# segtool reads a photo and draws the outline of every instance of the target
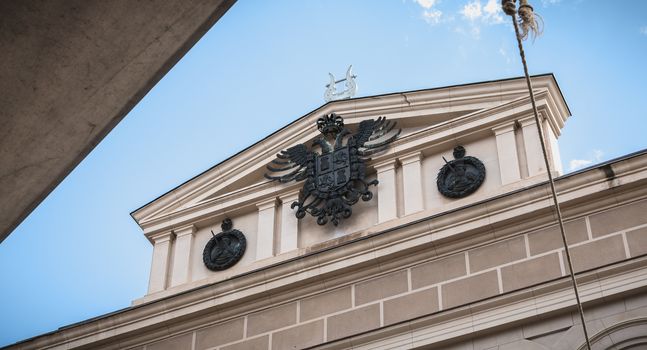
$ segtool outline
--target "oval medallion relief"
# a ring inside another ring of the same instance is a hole
[[[206,245],[203,252],[203,261],[206,267],[213,271],[219,271],[224,270],[236,264],[242,257],[246,249],[246,239],[242,232],[233,228],[233,224],[230,218],[226,218],[221,225],[223,232],[216,234],[212,232],[213,236]]]

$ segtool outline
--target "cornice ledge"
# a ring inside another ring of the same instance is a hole
[[[260,198],[282,196],[284,192],[289,192],[297,190],[301,184],[295,183],[286,185],[267,181],[220,197],[213,198],[190,207],[186,207],[139,224],[146,234],[162,231],[174,226],[185,225],[198,221],[225,214],[235,208],[238,210],[253,207]]]

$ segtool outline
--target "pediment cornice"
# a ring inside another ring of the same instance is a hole
[[[224,215],[234,208],[239,209],[280,194],[298,189],[299,184],[281,184],[267,181],[262,175],[264,168],[280,150],[299,143],[308,143],[319,134],[314,125],[319,117],[334,112],[343,116],[346,125],[353,126],[363,120],[383,115],[404,127],[418,126],[396,140],[385,154],[375,157],[375,161],[387,160],[412,150],[428,147],[439,147],[457,135],[466,136],[484,131],[503,120],[518,118],[527,114],[531,109],[523,78],[506,80],[400,93],[330,102],[316,109],[253,145],[197,176],[135,211],[131,214],[147,235],[218,215]],[[570,113],[552,74],[533,77],[538,107],[544,116],[548,118],[550,126],[557,135]]]

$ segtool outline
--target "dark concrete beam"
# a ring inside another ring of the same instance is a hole
[[[233,4],[236,0],[116,0],[112,1],[90,0],[6,0],[0,2],[0,157],[0,243],[30,213],[178,61]]]

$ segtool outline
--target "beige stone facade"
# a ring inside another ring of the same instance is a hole
[[[331,102],[132,213],[154,246],[148,295],[134,301],[133,307],[14,345],[16,349],[50,348],[231,350],[238,349],[580,349],[584,343],[564,253],[553,212],[530,103],[522,78]],[[557,178],[556,183],[566,223],[566,231],[595,349],[627,349],[647,342],[647,151]],[[340,113],[351,128],[362,120],[382,116],[397,121],[403,132],[387,151],[371,160],[369,176],[380,180],[374,200],[356,205],[351,217],[338,226],[318,226],[310,216],[297,221],[290,209],[301,183],[280,185],[263,178],[264,168],[278,151],[316,137],[315,119],[330,112]],[[484,163],[487,173],[484,184],[474,193],[462,199],[445,198],[436,190],[436,174],[458,144]],[[553,169],[560,176],[559,155],[556,140],[570,113],[552,75],[533,77]],[[246,254],[235,266],[217,273],[204,268],[202,250],[225,216],[248,237]]]

